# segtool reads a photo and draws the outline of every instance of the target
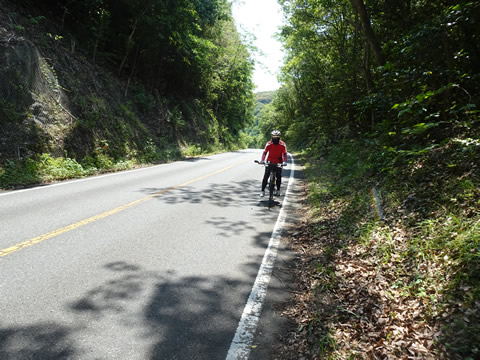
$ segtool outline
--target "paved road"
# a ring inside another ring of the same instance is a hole
[[[269,241],[280,210],[280,205],[270,211],[258,197],[262,168],[252,162],[260,156],[259,149],[236,152],[13,192],[0,194],[0,359],[225,359]],[[283,179],[286,187],[290,170],[285,170]]]

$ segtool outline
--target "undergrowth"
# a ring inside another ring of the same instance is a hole
[[[46,152],[35,156],[20,160],[9,160],[0,166],[0,189],[8,189],[26,186],[94,175],[102,173],[126,170],[149,165],[174,161],[194,157],[218,153],[224,151],[220,146],[195,144],[179,147],[166,143],[159,147],[152,141],[146,144],[141,152],[131,151],[129,158],[117,158],[109,154],[109,145],[105,142],[99,145],[94,153],[85,157],[80,162],[67,156],[54,157]]]
[[[316,349],[322,357],[343,358],[360,354],[368,348],[377,355],[401,351],[424,351],[434,357],[471,359],[480,357],[480,234],[480,170],[475,159],[480,157],[478,140],[452,140],[419,156],[408,155],[404,158],[396,157],[397,165],[382,171],[371,161],[374,150],[360,143],[346,142],[335,147],[321,157],[305,159],[308,182],[308,199],[311,209],[311,221],[315,235],[322,244],[324,260],[337,265],[337,269],[321,273],[322,281],[316,280],[315,287],[323,291],[313,293],[312,303],[325,296],[325,291],[342,292],[342,285],[332,290],[331,284],[341,278],[341,269],[349,257],[350,264],[346,268],[360,262],[372,267],[376,276],[371,286],[378,286],[378,292],[372,291],[370,296],[379,296],[374,302],[383,309],[397,302],[407,312],[409,307],[418,312],[411,320],[419,326],[429,326],[431,333],[418,347],[407,348],[408,328],[402,338],[386,326],[379,327],[380,317],[378,309],[361,321],[356,326],[365,326],[364,332],[371,331],[366,324],[377,329],[374,338],[365,340],[371,344],[362,349],[361,340],[342,347],[342,327],[347,322],[339,309],[334,313],[314,315],[317,324],[320,317],[324,321],[316,336],[321,346]],[[381,195],[380,201],[385,215],[383,219],[376,217],[371,192],[374,185]],[[325,348],[323,339],[328,321],[328,333],[336,334]],[[395,325],[401,328],[403,322],[398,322],[400,310],[395,310],[390,316],[397,316]],[[388,279],[388,283],[375,283],[382,278]],[[317,269],[326,267],[317,263]],[[353,306],[362,306],[353,302]]]
[[[85,158],[84,162],[80,163],[74,159],[67,157],[53,157],[49,154],[44,153],[33,158],[29,158],[19,161],[10,160],[0,167],[0,188],[15,188],[30,185],[82,177],[97,174],[102,172],[123,170],[132,168],[136,165],[134,161],[122,160],[115,161],[105,156],[94,159],[89,157]]]

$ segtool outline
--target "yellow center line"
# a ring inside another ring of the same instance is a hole
[[[0,257],[5,256],[25,248],[39,243],[67,232],[71,231],[88,224],[102,219],[120,212],[154,198],[158,197],[167,192],[183,187],[228,170],[240,164],[251,160],[245,160],[235,164],[208,174],[186,182],[182,184],[173,186],[147,196],[116,208],[80,221],[76,223],[67,226],[30,239],[7,248],[0,250]]]

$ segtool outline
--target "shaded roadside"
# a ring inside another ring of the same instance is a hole
[[[418,213],[428,202],[420,202],[421,196],[408,196],[402,201],[396,202],[383,198],[386,216],[385,221],[378,221],[369,191],[370,187],[361,176],[349,175],[348,171],[338,172],[338,164],[322,158],[307,165],[309,206],[305,206],[304,217],[285,239],[286,246],[295,254],[289,270],[293,272],[289,300],[279,306],[279,311],[289,322],[290,328],[284,332],[275,351],[267,358],[274,359],[370,358],[375,359],[478,359],[478,325],[480,317],[480,303],[475,292],[475,285],[478,280],[478,264],[473,260],[466,262],[477,255],[479,221],[475,206],[465,201],[468,216],[451,225],[453,216],[444,218],[435,211]],[[447,248],[454,241],[462,240],[469,251],[467,259]],[[394,186],[391,191],[402,195]],[[452,239],[444,245],[443,239]],[[461,282],[457,279],[463,271]]]
[[[254,360],[277,359],[284,359],[282,351],[284,345],[283,341],[295,326],[294,322],[283,314],[286,304],[290,302],[292,295],[295,291],[295,276],[294,269],[295,253],[287,244],[286,239],[294,236],[296,229],[302,221],[305,204],[305,190],[303,166],[296,157],[295,171],[292,186],[288,195],[288,204],[286,205],[287,217],[285,227],[282,232],[282,240],[279,246],[278,253],[268,290],[265,303],[263,307],[249,359]],[[288,181],[288,178],[284,178],[284,182]]]

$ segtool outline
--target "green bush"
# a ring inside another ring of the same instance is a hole
[[[196,144],[192,144],[187,146],[182,149],[182,155],[188,157],[201,155],[202,153],[202,149],[200,145]]]
[[[49,154],[45,154],[38,155],[37,159],[38,173],[39,177],[44,181],[56,180],[60,180],[84,176],[88,174],[85,170],[82,165],[75,160],[70,158],[64,158],[60,157],[54,158]]]
[[[38,175],[38,167],[36,162],[30,159],[26,159],[22,161],[16,161],[10,160],[6,162],[3,166],[0,166],[0,188],[9,188],[14,187],[20,185],[27,185],[35,183],[39,183],[40,179]]]
[[[96,154],[95,163],[97,164],[97,168],[100,170],[109,170],[113,168],[115,163],[114,159],[112,158],[107,154],[99,153],[101,154]]]
[[[138,108],[142,113],[147,113],[154,109],[155,104],[155,100],[154,96],[147,92],[145,89],[143,85],[139,84],[140,85],[137,85],[134,91],[135,93],[134,97],[135,103]]]

